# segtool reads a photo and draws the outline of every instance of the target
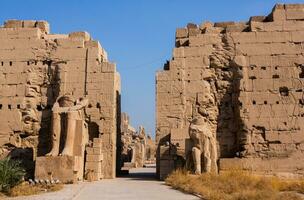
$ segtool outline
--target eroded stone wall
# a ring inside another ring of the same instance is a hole
[[[105,178],[115,178],[116,150],[116,140],[118,123],[120,116],[120,77],[116,70],[115,65],[107,60],[107,54],[98,41],[93,40],[87,32],[75,32],[68,34],[50,34],[49,25],[46,21],[34,21],[8,20],[0,30],[0,116],[0,143],[2,156],[10,155],[22,157],[24,153],[30,152],[33,160],[38,156],[43,156],[50,150],[51,146],[50,126],[51,122],[51,108],[58,97],[67,94],[77,98],[84,97],[89,99],[89,104],[85,110],[89,131],[90,141],[98,137],[102,139],[102,149],[104,157],[102,169]]]
[[[159,146],[157,168],[158,174],[162,178],[179,165],[176,155],[185,160],[189,159],[191,143],[189,136],[189,127],[191,120],[197,116],[203,117],[217,139],[219,159],[223,170],[232,163],[240,163],[231,158],[251,159],[251,163],[265,163],[253,168],[257,171],[272,172],[272,171],[302,174],[303,158],[303,126],[304,122],[303,113],[303,72],[304,4],[289,4],[285,5],[276,5],[269,16],[252,16],[249,21],[244,23],[224,22],[217,23],[205,22],[200,25],[188,24],[186,28],[176,29],[176,46],[173,51],[173,58],[164,65],[164,70],[156,73],[156,96],[157,103],[156,140]],[[281,162],[290,163],[279,168]]]

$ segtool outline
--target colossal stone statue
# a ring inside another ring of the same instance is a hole
[[[51,156],[66,155],[73,156],[73,151],[76,129],[76,120],[84,120],[84,116],[83,109],[88,103],[87,99],[80,98],[75,101],[73,98],[68,95],[65,95],[58,98],[52,109],[52,150],[46,156]],[[61,126],[63,118],[65,118],[66,128],[66,138],[65,142],[64,147],[61,153],[59,152],[60,146],[61,130]]]
[[[141,143],[141,147],[142,151],[141,152],[142,162],[143,164],[146,158],[146,135],[145,130],[143,126],[139,126],[139,131],[138,135],[140,143]]]
[[[189,134],[193,144],[192,151],[193,160],[194,162],[195,174],[201,174],[202,171],[202,167],[204,172],[217,172],[217,152],[216,139],[209,126],[207,120],[199,116],[200,117],[195,117],[192,121],[189,128]]]

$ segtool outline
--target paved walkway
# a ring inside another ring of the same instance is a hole
[[[27,197],[12,198],[12,200],[81,200],[198,200],[199,198],[172,189],[164,184],[164,182],[158,181],[154,179],[155,171],[155,167],[149,167],[145,168],[134,169],[130,171],[130,175],[125,177],[118,178],[110,180],[104,180],[96,182],[90,182],[82,183],[71,185],[66,185],[63,190],[57,192],[49,193]]]

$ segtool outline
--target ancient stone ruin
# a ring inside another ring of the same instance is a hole
[[[138,131],[130,125],[130,118],[127,113],[122,113],[121,116],[121,137],[120,135],[121,140],[120,144],[121,154],[119,163],[121,171],[127,171],[132,168],[142,167],[147,164],[155,163],[155,149],[156,149],[154,140],[152,139],[150,135],[146,134],[145,130],[143,126],[139,126]]]
[[[156,78],[157,89],[156,94],[157,104],[156,141],[158,145],[157,162],[157,173],[161,179],[165,177],[174,169],[180,167],[185,167],[197,173],[204,172],[229,170],[233,168],[249,170],[259,173],[293,176],[303,176],[304,170],[304,101],[303,97],[304,65],[303,49],[304,35],[304,4],[291,4],[281,5],[277,4],[268,16],[255,16],[250,18],[248,22],[221,22],[217,23],[205,22],[200,25],[188,24],[186,28],[180,28],[176,30],[176,43],[171,60],[164,65],[164,70],[157,73]]]
[[[98,180],[102,178],[114,178],[116,171],[116,141],[120,131],[120,78],[115,65],[107,61],[107,54],[98,41],[93,40],[87,32],[75,32],[68,34],[51,34],[48,23],[44,21],[34,21],[8,20],[0,29],[0,116],[0,151],[1,157],[9,156],[22,159],[30,175],[38,179],[58,179],[63,182],[73,182],[88,177],[93,180]]]

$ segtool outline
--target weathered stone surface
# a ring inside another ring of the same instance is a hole
[[[119,131],[117,127],[120,122],[120,77],[114,64],[107,61],[107,54],[98,41],[94,41],[87,32],[76,32],[68,34],[50,34],[49,24],[44,21],[38,21],[8,20],[0,30],[0,110],[1,116],[7,116],[0,119],[0,154],[4,156],[18,148],[27,149],[32,149],[31,159],[44,156],[51,150],[51,129],[52,109],[58,97],[68,95],[76,99],[84,98],[89,100],[81,120],[85,120],[89,136],[89,142],[94,150],[92,155],[102,152],[103,157],[98,178],[114,178],[116,169],[116,139]],[[72,140],[74,144],[67,154],[81,156],[84,160],[84,146],[87,142],[82,143],[81,140]],[[61,147],[63,148],[67,131],[61,131],[63,139]],[[81,129],[73,127],[68,132],[80,133]],[[62,125],[66,117],[61,113]],[[61,129],[65,130],[69,127],[63,125]],[[97,143],[94,138],[101,139]],[[58,151],[61,153],[63,149]]]
[[[302,43],[304,26],[303,19],[304,12],[302,4],[277,4],[269,16],[251,17],[248,23],[223,22],[214,24],[209,22],[204,23],[199,27],[201,31],[191,35],[186,33],[189,28],[196,29],[196,25],[192,24],[186,28],[178,29],[176,41],[188,41],[176,46],[173,51],[173,57],[156,76],[156,142],[158,146],[157,161],[157,171],[160,178],[164,177],[175,168],[181,166],[188,166],[191,160],[199,160],[199,153],[205,159],[202,165],[198,163],[196,168],[203,166],[206,171],[210,171],[210,160],[217,159],[223,164],[219,169],[224,170],[227,157],[227,163],[238,166],[244,162],[252,165],[255,172],[275,172],[279,174],[288,173],[298,175],[303,175],[303,167],[299,167],[303,162],[303,152],[301,148],[303,141],[303,88],[302,81],[304,74],[304,64]],[[203,135],[208,132],[216,138],[218,157],[212,157],[211,145],[203,145],[206,140],[192,148],[187,148],[187,143],[192,120],[198,117],[204,118],[207,128],[202,131],[198,131],[194,134]],[[293,162],[298,159],[294,164],[285,163],[280,167],[274,168],[282,162]],[[237,156],[237,161],[228,160]],[[254,163],[249,163],[252,158]],[[262,160],[259,165],[257,160]]]
[[[78,174],[82,172],[83,166],[82,167],[83,162],[79,161],[79,157],[77,156],[58,156],[54,157],[37,157],[36,164],[35,174],[35,178],[39,180],[58,180],[64,183],[75,183],[78,181],[83,180],[83,177]]]

